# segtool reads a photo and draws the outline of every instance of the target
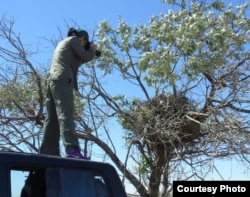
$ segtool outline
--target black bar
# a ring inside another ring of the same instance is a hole
[[[239,197],[250,197],[250,181],[173,181],[173,197],[186,197],[190,195],[190,196],[195,197],[197,196],[202,197],[221,197],[227,195],[234,194],[234,196]]]

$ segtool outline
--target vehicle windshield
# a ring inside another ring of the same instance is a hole
[[[30,171],[12,170],[11,173],[11,189],[12,197],[24,197],[28,196],[45,197],[107,197],[111,197],[108,187],[102,174],[92,171],[88,170],[84,170],[64,168],[49,168],[45,169],[38,169]],[[18,181],[19,187],[17,187],[17,179]],[[19,179],[22,173],[22,179]]]

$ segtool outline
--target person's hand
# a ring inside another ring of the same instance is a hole
[[[90,45],[91,49],[93,49],[95,52],[97,49],[97,45],[96,44],[92,44]]]
[[[97,45],[92,43],[91,42],[90,48],[93,50],[96,57],[100,57],[101,56],[101,52],[97,49]]]

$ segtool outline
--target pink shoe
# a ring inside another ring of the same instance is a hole
[[[66,157],[69,158],[73,158],[86,160],[90,160],[90,157],[84,156],[81,154],[80,150],[76,149],[75,149],[71,151],[66,154]]]

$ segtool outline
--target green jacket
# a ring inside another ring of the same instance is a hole
[[[82,45],[81,47],[80,41],[78,37],[72,36],[73,37],[68,37],[61,41],[56,48],[53,56],[51,68],[50,67],[49,79],[52,80],[71,79],[73,82],[74,87],[77,91],[78,88],[77,83],[77,75],[79,67],[83,64],[93,59],[94,57],[94,52],[92,49],[86,50]]]

